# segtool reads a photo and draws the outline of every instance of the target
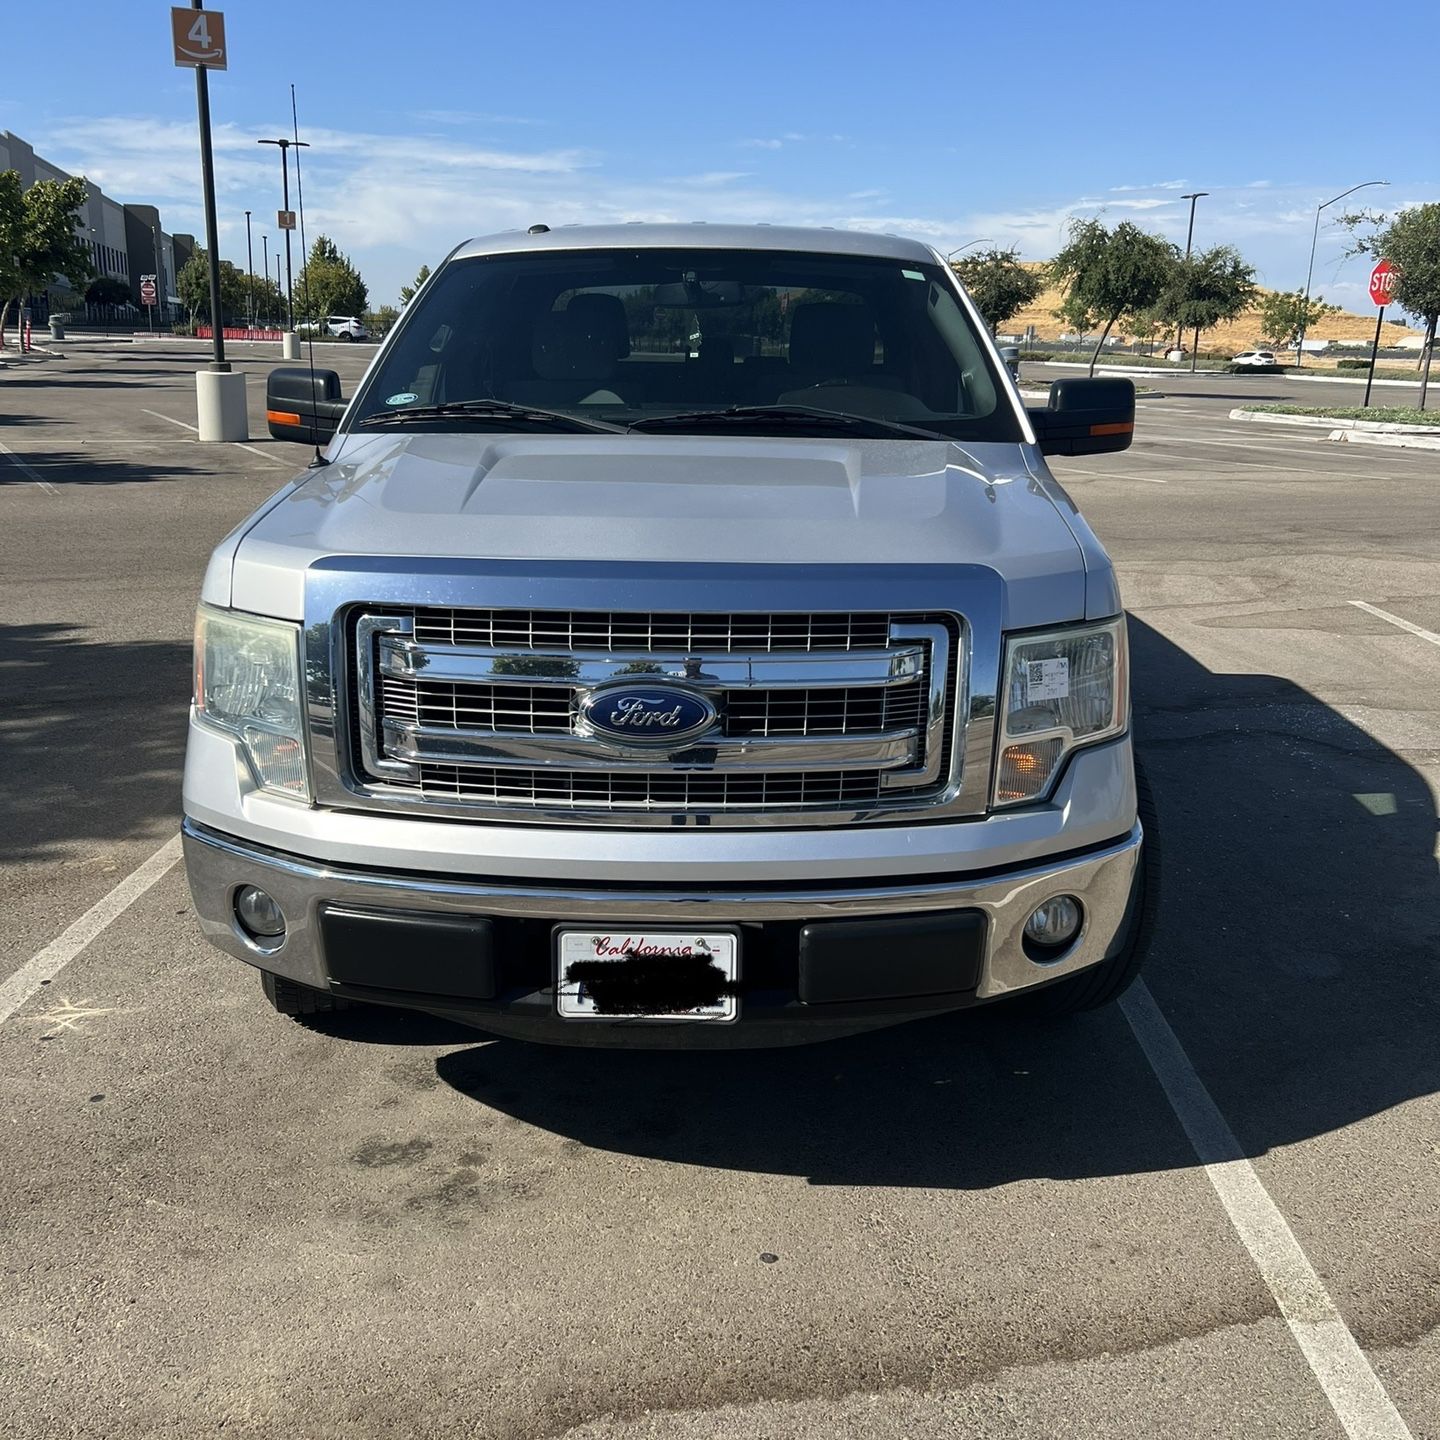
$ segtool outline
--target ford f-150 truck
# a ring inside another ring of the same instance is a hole
[[[1111,562],[1042,457],[1125,449],[1134,428],[1134,389],[1125,379],[1063,379],[1027,411],[980,316],[938,251],[903,238],[765,226],[623,225],[507,233],[460,245],[427,281],[347,402],[334,371],[282,367],[266,386],[269,433],[316,446],[315,462],[216,547],[202,586],[184,795],[185,858],[200,924],[217,947],[259,968],[272,1005],[300,1017],[360,1001],[420,1009],[512,1036],[569,1044],[701,1047],[798,1043],[1025,994],[1061,1013],[1113,1000],[1138,972],[1156,903],[1154,827],[1131,753],[1125,620]]]

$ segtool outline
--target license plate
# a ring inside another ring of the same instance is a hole
[[[608,930],[596,929],[557,929],[557,1012],[562,1019],[583,1020],[700,1021],[718,1023],[736,1020],[738,1013],[739,935],[734,931]]]

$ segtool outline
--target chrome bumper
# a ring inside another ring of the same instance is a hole
[[[1078,854],[996,874],[938,882],[866,886],[781,885],[741,890],[642,889],[502,883],[334,867],[225,836],[186,819],[183,828],[184,851],[192,894],[203,931],[215,946],[240,959],[322,990],[330,987],[320,926],[322,908],[332,906],[381,912],[660,926],[678,923],[712,926],[753,922],[852,919],[955,910],[982,910],[987,920],[983,965],[975,1000],[991,999],[1039,985],[1102,961],[1120,937],[1139,861],[1142,833],[1138,821],[1122,840]],[[1023,925],[1037,904],[1060,893],[1080,896],[1085,916],[1080,935],[1057,960],[1037,964],[1022,947]],[[233,910],[235,892],[246,883],[262,887],[280,903],[289,925],[281,945],[263,951],[238,928]]]

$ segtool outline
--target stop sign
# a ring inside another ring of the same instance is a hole
[[[1371,273],[1369,285],[1369,293],[1373,303],[1382,308],[1391,302],[1401,277],[1400,268],[1383,259],[1374,266]]]

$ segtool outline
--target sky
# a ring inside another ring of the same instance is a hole
[[[1323,211],[1313,289],[1350,309],[1367,310],[1367,261],[1344,258],[1347,234],[1331,220],[1355,203],[1388,209],[1440,199],[1440,0],[1397,0],[1369,7],[1327,0],[985,4],[915,0],[903,6],[849,0],[732,0],[705,6],[635,0],[506,3],[442,0],[224,0],[231,68],[210,78],[222,254],[244,266],[248,207],[257,262],[281,201],[278,153],[255,140],[291,134],[290,84],[298,98],[307,236],[328,233],[361,269],[375,307],[464,238],[532,224],[642,220],[726,220],[827,225],[912,235],[946,251],[979,240],[1049,259],[1076,215],[1130,220],[1185,245],[1189,193],[1198,190],[1194,245],[1234,244],[1271,288],[1304,285],[1317,204],[1364,180],[1389,180]],[[159,204],[167,230],[204,234],[194,75],[172,65],[168,5],[159,0],[0,0],[0,121],[53,163],[91,178],[116,200]]]

